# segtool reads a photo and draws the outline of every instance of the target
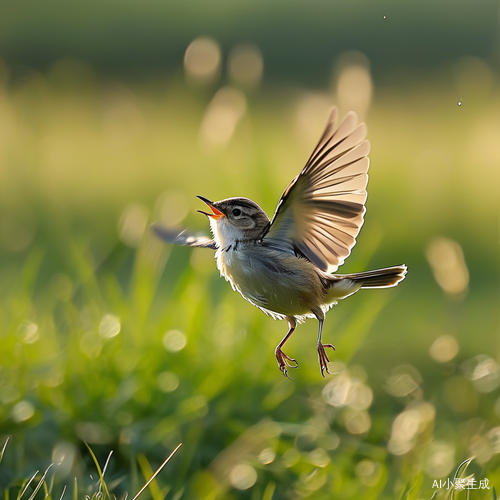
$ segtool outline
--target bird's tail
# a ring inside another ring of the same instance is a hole
[[[406,265],[400,265],[391,267],[346,275],[341,275],[341,277],[350,279],[360,284],[362,288],[383,288],[396,286],[401,281],[405,278],[407,271]]]

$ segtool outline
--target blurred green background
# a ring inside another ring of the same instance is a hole
[[[107,486],[119,498],[132,497],[180,441],[183,445],[142,499],[341,499],[444,498],[451,493],[438,482],[451,478],[462,460],[475,456],[467,471],[477,482],[469,498],[492,498],[492,487],[500,488],[500,279],[500,36],[499,1],[300,1],[70,2],[0,2],[0,447],[10,437],[0,464],[0,495],[14,499],[28,478],[40,471],[22,498],[28,498],[49,464],[49,498],[82,498],[97,491],[98,474],[84,442],[88,442],[102,466],[112,451],[105,475]],[[362,291],[327,314],[324,339],[337,347],[327,379],[320,376],[315,345],[317,322],[309,320],[289,340],[287,353],[301,362],[289,381],[280,375],[273,352],[288,328],[249,305],[218,276],[211,251],[169,247],[154,239],[147,226],[153,221],[209,232],[196,194],[216,200],[232,196],[252,197],[271,215],[284,186],[300,171],[319,137],[331,106],[356,111],[367,124],[372,147],[367,215],[356,246],[341,273],[406,263],[409,276],[394,290]]]

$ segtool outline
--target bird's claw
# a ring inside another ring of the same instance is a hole
[[[275,353],[279,368],[282,372],[284,376],[290,379],[287,368],[298,368],[299,364],[295,359],[291,358],[283,352],[280,348],[276,348]]]
[[[329,374],[328,365],[326,364],[330,361],[326,353],[325,348],[331,348],[335,351],[335,347],[331,344],[323,344],[320,342],[318,342],[317,347],[319,362],[322,376],[325,378],[324,371]]]

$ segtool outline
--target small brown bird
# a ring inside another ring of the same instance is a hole
[[[318,144],[300,174],[292,180],[281,196],[272,221],[258,204],[247,198],[229,198],[217,202],[198,196],[211,209],[211,213],[202,211],[209,219],[213,239],[181,233],[155,224],[152,228],[158,236],[167,242],[181,245],[214,249],[217,266],[222,276],[247,300],[275,319],[287,319],[289,331],[274,350],[280,371],[288,377],[288,368],[298,368],[298,362],[283,352],[282,348],[294,331],[298,322],[314,316],[319,322],[317,349],[321,373],[328,372],[329,358],[324,348],[334,348],[333,344],[322,344],[322,333],[325,313],[339,301],[353,294],[362,288],[383,288],[395,286],[405,277],[407,270],[405,265],[346,275],[333,274],[350,254],[364,220],[370,144],[365,138],[367,131],[365,123],[357,124],[357,115],[351,111],[337,128],[338,113],[335,107],[331,113],[325,130]]]

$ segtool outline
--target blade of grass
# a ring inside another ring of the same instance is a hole
[[[464,460],[457,468],[455,472],[454,478],[454,482],[458,477],[460,475],[466,470],[468,466],[474,458],[475,457],[471,457],[471,458]]]
[[[457,468],[454,475],[453,482],[454,483],[455,483],[457,478],[463,474],[466,470],[468,466],[474,458],[475,457],[471,457],[471,458],[464,460]],[[467,490],[467,500],[469,500],[470,489],[468,487]],[[454,496],[454,490],[452,490],[451,493],[450,500],[453,500]]]
[[[102,472],[102,473],[103,478],[105,474],[110,460],[113,453],[111,450],[108,456]]]
[[[100,492],[102,486],[102,491],[103,491],[106,498],[110,498],[110,496],[106,483],[105,483],[103,474],[101,468],[95,455],[89,445],[85,442],[85,444],[87,447],[92,457],[97,469],[100,479]]]
[[[64,494],[65,496],[66,488],[67,488],[65,484],[64,486],[59,500],[63,500]]]
[[[10,435],[6,440],[4,444],[0,453],[0,462],[1,464],[6,448],[8,443],[10,439]]]
[[[137,457],[137,461],[139,465],[140,469],[145,480],[147,480],[153,476],[154,472],[150,465],[150,464],[145,456],[140,453]],[[162,496],[160,488],[156,480],[150,483],[150,493],[153,500],[161,500],[165,497]]]
[[[171,453],[165,460],[157,470],[146,483],[141,489],[134,497],[133,500],[137,500],[137,499],[147,488],[157,476],[170,460],[182,445],[182,443],[179,443],[179,444]]]
[[[46,469],[44,473],[34,490],[32,494],[29,498],[28,500],[34,500],[35,497],[38,492],[43,485],[44,485],[47,474],[50,469],[54,464],[50,464],[48,468]]]
[[[272,481],[270,481],[267,485],[264,491],[263,495],[262,500],[272,500],[276,487],[276,483]]]
[[[47,484],[47,481],[45,481],[44,485],[45,497],[43,498],[47,499],[50,497],[54,487],[55,481],[55,474],[53,474],[50,481],[50,485]]]
[[[38,469],[28,481],[24,487],[19,495],[18,494],[17,500],[20,500],[24,494],[27,490],[29,486],[39,472],[39,470]]]

